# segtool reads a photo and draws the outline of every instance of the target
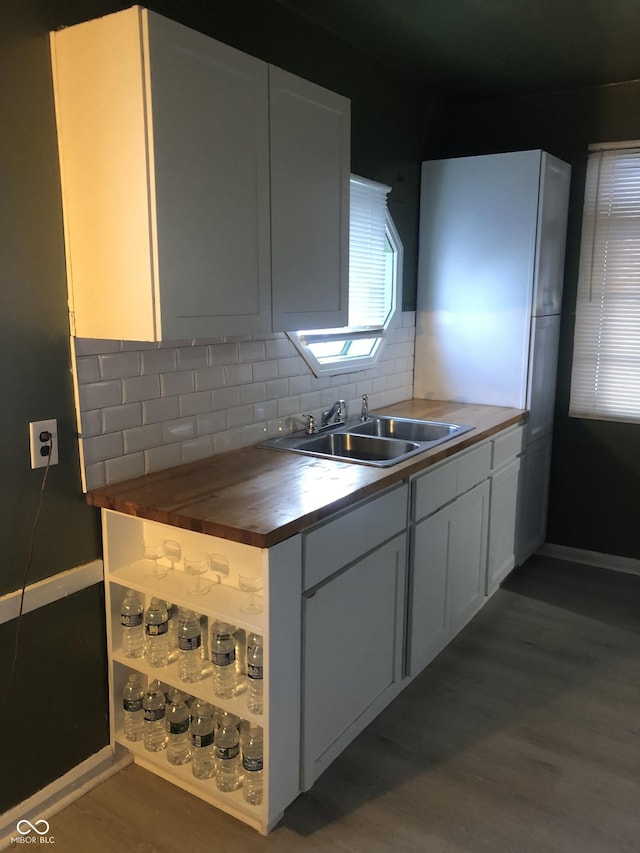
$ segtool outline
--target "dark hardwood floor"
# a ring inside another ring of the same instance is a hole
[[[108,853],[112,851],[246,853],[329,853],[432,853],[490,852],[499,853],[638,853],[640,849],[640,577],[535,556],[513,575],[450,646],[380,715],[304,795],[289,807],[281,824],[267,838],[137,767],[128,767],[49,820],[58,853]]]

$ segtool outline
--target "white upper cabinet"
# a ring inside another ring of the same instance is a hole
[[[72,332],[78,336],[138,340],[165,340],[280,331],[283,311],[272,317],[272,290],[294,304],[295,318],[311,319],[325,309],[322,325],[334,325],[336,305],[346,307],[346,275],[334,259],[348,252],[349,101],[340,97],[347,118],[337,125],[333,112],[337,96],[308,83],[319,103],[323,91],[329,103],[325,111],[316,106],[314,130],[323,139],[306,152],[309,171],[315,175],[317,152],[343,158],[332,166],[334,175],[344,169],[343,141],[347,139],[346,170],[339,198],[335,178],[330,200],[320,195],[320,226],[307,239],[305,231],[317,206],[318,183],[276,179],[272,188],[270,149],[278,177],[288,159],[298,170],[309,130],[305,123],[291,119],[283,146],[270,139],[269,65],[138,6],[127,10],[53,33],[51,42],[61,173]],[[324,250],[334,258],[333,271],[324,266],[325,302],[319,302],[315,279],[319,240],[333,240]],[[287,214],[299,229],[288,243],[295,243],[295,264],[277,262],[287,229]],[[271,207],[280,212],[278,238],[272,254]],[[329,145],[328,137],[340,131],[342,140]],[[323,176],[330,169],[323,160],[318,169]]]
[[[289,331],[340,327],[347,324],[348,296],[348,251],[350,152],[350,105],[347,99],[272,66],[270,72],[271,149],[273,318],[275,329]]]

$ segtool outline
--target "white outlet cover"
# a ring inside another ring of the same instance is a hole
[[[47,446],[47,442],[40,441],[40,433],[44,431],[50,432],[52,436],[52,446],[51,457],[49,465],[54,465],[58,463],[58,446],[57,423],[57,419],[52,419],[35,422],[30,422],[29,427],[30,453],[31,467],[32,469],[45,467],[49,458],[40,454],[40,448]]]

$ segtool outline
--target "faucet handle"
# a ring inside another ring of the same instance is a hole
[[[368,398],[368,394],[363,394],[362,397],[361,420],[363,422],[369,419]]]
[[[314,434],[316,432],[315,419],[314,415],[310,413],[304,413],[303,417],[307,418],[307,424],[305,430],[306,433],[310,435]]]

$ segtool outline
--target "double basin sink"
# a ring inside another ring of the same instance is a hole
[[[338,460],[383,467],[389,467],[471,430],[472,426],[433,421],[372,415],[369,419],[322,429],[320,433],[298,433],[265,441],[261,446]]]

